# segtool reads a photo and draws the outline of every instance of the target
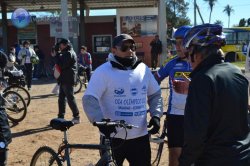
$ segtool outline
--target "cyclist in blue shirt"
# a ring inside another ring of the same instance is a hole
[[[183,85],[184,90],[182,92],[178,91],[178,93],[175,88],[177,88],[176,83],[181,82],[185,83],[183,76],[183,72],[187,77],[191,71],[191,65],[187,61],[186,55],[182,45],[183,38],[185,34],[191,27],[189,26],[182,26],[174,32],[174,37],[176,40],[176,47],[177,55],[158,70],[155,74],[156,81],[157,80],[159,84],[164,78],[169,77],[169,81],[170,93],[169,98],[168,109],[167,114],[168,112],[167,132],[169,152],[169,166],[178,166],[178,159],[181,153],[182,148],[184,143],[183,142],[183,135],[184,131],[183,127],[184,117],[184,110],[186,101],[187,93],[188,86],[184,87]]]

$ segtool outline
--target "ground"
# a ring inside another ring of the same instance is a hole
[[[51,119],[57,117],[58,109],[57,101],[59,97],[50,93],[55,85],[55,81],[52,79],[41,79],[43,80],[33,81],[34,85],[32,87],[30,93],[32,97],[31,103],[28,108],[28,112],[26,118],[20,123],[15,125],[10,122],[13,138],[12,142],[9,146],[8,166],[29,166],[32,156],[35,152],[40,146],[47,145],[57,150],[58,146],[62,141],[63,133],[57,130],[53,130],[48,126]],[[99,133],[97,128],[92,126],[88,121],[83,111],[81,101],[84,91],[84,89],[74,97],[76,97],[77,104],[80,110],[81,124],[71,127],[69,133],[69,141],[72,143],[99,143]],[[99,156],[98,151],[88,150],[73,150],[71,155],[72,159],[72,166],[88,166],[93,164],[97,161]],[[161,165],[167,165],[168,161],[168,153],[167,146],[164,146],[164,150]],[[72,117],[72,112],[67,105],[66,114],[66,119],[71,121]],[[163,94],[165,98],[166,90],[167,89],[163,88]],[[166,87],[166,83],[162,85]],[[126,162],[125,166],[129,165]]]

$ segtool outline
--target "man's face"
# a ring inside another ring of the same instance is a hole
[[[30,45],[29,44],[25,44],[25,48],[29,48]]]
[[[193,70],[202,62],[202,57],[201,59],[202,55],[201,57],[200,53],[193,53],[193,47],[191,46],[192,47],[188,49],[189,57],[188,55],[188,60],[191,65],[191,66]],[[190,54],[193,54],[193,60],[191,57],[192,55]]]
[[[120,45],[122,46],[115,46],[115,48],[112,48],[112,52],[117,56],[121,57],[122,58],[126,58],[135,56],[135,44],[133,42],[129,41],[125,41]]]
[[[186,55],[185,54],[186,51],[183,46],[183,39],[181,38],[177,38],[176,41],[176,47],[177,55],[181,58],[185,58]]]
[[[61,50],[65,49],[67,46],[68,45],[62,43],[59,45],[60,49]]]
[[[82,48],[81,51],[81,53],[85,53],[86,51],[86,50]]]

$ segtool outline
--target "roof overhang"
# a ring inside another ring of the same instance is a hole
[[[81,0],[77,0],[77,8],[79,9],[80,7],[79,2],[82,1],[86,9],[107,9],[126,8],[130,8],[151,7],[157,7],[158,5],[159,0]],[[53,11],[60,10],[61,8],[61,0],[2,0],[2,2],[6,2],[7,6],[7,12],[11,12],[18,8],[23,8],[29,11]],[[68,9],[71,10],[72,8],[72,1],[76,1],[74,0],[68,0]]]

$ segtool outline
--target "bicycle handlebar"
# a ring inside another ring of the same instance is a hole
[[[110,126],[121,127],[129,129],[136,128],[137,128],[139,127],[131,124],[127,124],[124,120],[119,120],[117,121],[106,121],[94,122],[93,125],[99,127],[97,126],[101,126],[112,127]]]

